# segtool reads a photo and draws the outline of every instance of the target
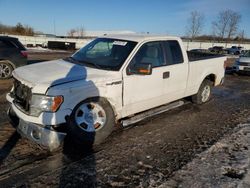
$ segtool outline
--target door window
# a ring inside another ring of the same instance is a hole
[[[164,60],[163,52],[161,44],[161,42],[149,42],[145,44],[138,50],[138,51],[134,57],[131,62],[130,67],[134,66],[136,64],[143,63],[147,64],[146,63],[152,64],[152,67],[159,67],[165,65]]]

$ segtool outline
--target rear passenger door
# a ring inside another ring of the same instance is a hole
[[[165,58],[166,64],[164,68],[164,73],[167,78],[164,79],[163,90],[165,102],[171,102],[178,99],[183,98],[185,94],[186,87],[188,76],[188,62],[184,61],[183,53],[178,41],[176,40],[169,40],[163,42]]]

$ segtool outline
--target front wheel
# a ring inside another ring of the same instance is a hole
[[[210,100],[211,96],[212,82],[208,80],[204,80],[201,85],[198,91],[198,93],[192,96],[192,101],[197,104],[202,104],[208,102]]]
[[[115,118],[113,110],[111,106],[108,101],[102,98],[92,98],[79,103],[74,109],[71,115],[70,120],[69,131],[69,135],[74,142],[81,145],[94,145],[102,143],[111,133],[113,131],[115,124]]]

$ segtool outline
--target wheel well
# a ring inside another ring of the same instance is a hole
[[[100,99],[104,100],[109,104],[112,109],[115,116],[117,115],[117,113],[115,107],[114,107],[109,99],[105,97],[99,96],[95,97],[90,97],[92,98],[96,98],[100,100]]]
[[[204,79],[211,81],[213,84],[214,86],[216,79],[216,75],[215,74],[211,74],[205,77],[207,78]]]

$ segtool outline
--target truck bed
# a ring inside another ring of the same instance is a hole
[[[225,55],[217,54],[202,52],[195,52],[187,51],[187,54],[190,62],[194,61],[203,60],[214,58],[222,57]]]

